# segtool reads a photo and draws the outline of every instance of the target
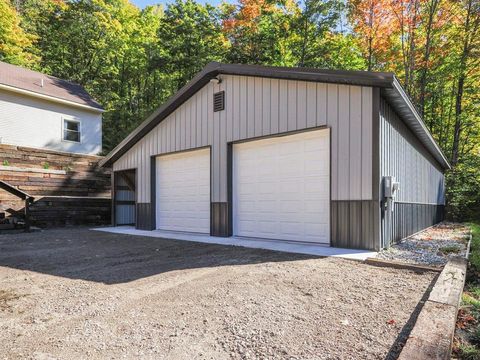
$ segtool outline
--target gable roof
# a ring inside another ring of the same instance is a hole
[[[47,98],[53,101],[68,103],[75,106],[86,107],[96,111],[102,112],[104,111],[101,105],[91,97],[83,87],[75,83],[21,67],[9,64],[4,62],[0,62],[0,88],[16,92],[27,93],[33,96]]]
[[[381,93],[398,113],[402,119],[441,165],[446,169],[450,168],[448,161],[438,145],[433,138],[420,116],[393,73],[360,71],[328,70],[305,68],[273,67],[254,65],[226,64],[211,62],[189,82],[155,111],[119,144],[100,162],[101,166],[111,165],[157,125],[212,79],[221,74],[307,81],[377,87],[381,89]]]

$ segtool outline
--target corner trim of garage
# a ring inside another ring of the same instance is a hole
[[[380,88],[374,87],[372,90],[372,165],[372,199],[374,204],[373,213],[373,237],[374,249],[378,251],[382,248],[381,213],[381,208],[380,195],[381,191],[380,184],[380,109]]]
[[[151,218],[150,223],[151,227],[150,230],[152,230],[156,229],[156,156],[151,156],[150,159],[150,183],[151,207],[150,216]]]

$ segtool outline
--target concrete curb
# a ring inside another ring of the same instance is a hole
[[[403,360],[423,360],[438,359],[436,360],[450,359],[457,314],[460,303],[466,276],[467,264],[467,258],[458,257],[452,259],[445,265],[420,313],[407,341],[400,354],[398,359]]]

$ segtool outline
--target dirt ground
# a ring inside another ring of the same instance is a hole
[[[0,236],[0,359],[83,359],[87,358],[214,359],[286,358],[291,359],[378,359],[394,357],[414,320],[415,311],[435,277],[434,273],[417,274],[411,271],[379,268],[358,262],[332,258],[320,258],[261,250],[103,233],[81,228],[70,228],[36,233]]]

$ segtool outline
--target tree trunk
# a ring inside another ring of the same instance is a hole
[[[419,98],[419,105],[421,114],[424,115],[425,111],[425,100],[426,94],[427,78],[431,48],[433,34],[432,28],[435,16],[437,10],[441,0],[431,0],[430,5],[429,3],[428,19],[426,27],[426,35],[425,48],[424,52],[422,69],[420,73],[419,85],[420,89]]]
[[[460,156],[459,152],[460,146],[460,139],[462,131],[462,116],[463,106],[462,108],[464,90],[466,75],[467,61],[471,52],[470,41],[472,38],[472,34],[470,34],[471,28],[471,19],[473,8],[473,0],[468,0],[467,5],[467,12],[464,27],[463,49],[460,60],[458,76],[458,83],[455,101],[455,116],[454,135],[453,139],[451,163],[453,167],[457,164]]]

